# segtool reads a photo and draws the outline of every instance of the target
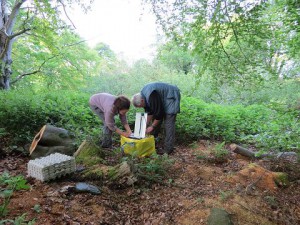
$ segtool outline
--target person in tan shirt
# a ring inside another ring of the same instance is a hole
[[[101,145],[104,148],[112,148],[112,133],[115,132],[120,135],[127,137],[129,137],[132,132],[128,124],[126,115],[129,110],[130,106],[130,101],[127,97],[123,96],[115,96],[108,93],[99,93],[91,96],[89,102],[90,107],[93,112],[98,116],[103,123],[103,139]],[[125,132],[116,126],[114,116],[119,115],[120,120],[125,129]]]

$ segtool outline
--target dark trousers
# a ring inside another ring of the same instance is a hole
[[[174,150],[175,138],[175,130],[176,114],[166,114],[163,121],[164,125],[164,146],[164,150],[166,153],[170,153]],[[157,126],[153,132],[153,134],[156,138],[157,137],[161,127],[161,123],[159,126]]]
[[[104,114],[98,107],[94,106],[90,106],[91,110],[96,114],[103,123],[103,129],[102,127],[103,132],[103,136],[101,146],[104,147],[111,147],[112,145],[112,132],[107,126],[105,123],[105,119]]]

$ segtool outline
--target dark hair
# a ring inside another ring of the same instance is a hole
[[[129,109],[130,107],[130,101],[127,97],[123,96],[119,96],[115,99],[114,104],[114,105],[118,110]]]

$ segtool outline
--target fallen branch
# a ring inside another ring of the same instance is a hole
[[[231,144],[230,147],[231,150],[235,153],[251,158],[255,158],[255,153],[250,150],[247,149],[235,144]]]
[[[230,148],[233,152],[247,157],[253,159],[259,159],[268,157],[269,159],[278,160],[289,161],[287,162],[295,163],[298,161],[298,157],[296,152],[286,152],[272,153],[268,153],[257,156],[256,156],[254,152],[246,148],[240,146],[236,144],[232,144],[231,143]]]

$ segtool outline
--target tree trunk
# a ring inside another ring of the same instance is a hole
[[[9,49],[5,55],[6,56],[2,59],[1,66],[0,83],[0,89],[9,90],[10,88],[10,80],[12,72],[11,67],[12,62],[11,55],[11,47],[9,47]],[[11,46],[12,44],[13,43],[8,44]]]
[[[30,155],[32,158],[36,158],[46,156],[56,152],[67,155],[73,155],[76,149],[76,144],[74,139],[66,129],[55,127],[51,125],[46,125],[42,127],[42,128],[36,135],[30,146],[29,151]]]
[[[21,6],[26,0],[16,1],[12,9],[9,9],[8,6],[9,5],[7,0],[3,0],[5,1],[0,1],[1,6],[0,7],[0,58],[1,62],[0,79],[0,89],[8,90],[10,87],[10,83],[12,71],[11,69],[12,59],[11,54],[12,56],[12,45],[15,37],[24,33],[26,30],[13,34],[13,28]]]

